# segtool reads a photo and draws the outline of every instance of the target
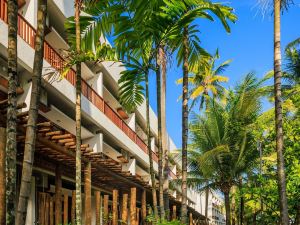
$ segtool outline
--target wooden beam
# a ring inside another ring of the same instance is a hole
[[[62,139],[68,138],[72,138],[74,136],[71,134],[63,134],[61,135],[54,135],[50,138],[53,140]]]
[[[62,190],[61,192],[62,185],[62,181],[61,177],[62,175],[61,166],[59,165],[56,166],[55,175],[55,225],[61,225],[62,214],[61,209],[61,200]]]
[[[75,217],[76,213],[76,193],[73,189],[72,194],[72,198],[71,213],[71,224],[74,225],[75,225],[75,221],[76,222],[75,220],[76,216]]]
[[[128,202],[128,194],[123,194],[122,201],[122,224],[127,224],[128,220],[128,206],[127,208]]]
[[[5,225],[6,223],[6,194],[5,189],[6,191],[5,184],[6,184],[5,165],[6,159],[5,154],[6,148],[5,150],[6,142],[6,130],[4,127],[0,127],[0,182],[1,186],[0,191],[0,225]]]
[[[114,189],[113,192],[113,198],[112,213],[113,213],[112,218],[112,225],[118,225],[118,190]]]
[[[95,191],[95,198],[96,204],[95,202],[96,217],[96,225],[100,225],[100,210],[101,198],[100,191]]]
[[[104,210],[103,208],[104,215],[103,222],[104,220],[104,225],[108,224],[109,221],[107,220],[109,219],[108,216],[109,216],[108,211],[108,207],[109,195],[104,195]]]
[[[176,205],[173,205],[172,216],[172,220],[176,220],[177,216],[176,207]]]
[[[131,187],[130,203],[130,224],[133,225],[137,225],[136,222],[136,189],[134,186],[132,189]]]
[[[141,214],[142,224],[145,224],[147,214],[146,203],[146,191],[145,188],[142,192],[141,207]]]
[[[64,221],[63,219],[64,223],[64,224],[68,224],[68,195],[66,194],[64,194],[64,217],[63,215]]]
[[[46,199],[45,214],[45,225],[49,225],[49,220],[50,214],[49,216],[50,210],[50,199],[51,197],[49,193],[48,193],[46,194],[45,195]]]
[[[92,217],[91,212],[92,214],[91,203],[91,164],[89,161],[87,164],[86,162],[84,177],[84,181],[85,199],[85,225],[91,225],[92,221]]]

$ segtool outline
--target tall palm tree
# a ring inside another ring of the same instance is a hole
[[[212,56],[202,57],[191,70],[189,78],[189,84],[191,87],[189,94],[189,98],[193,101],[191,102],[190,111],[194,107],[196,103],[200,101],[200,110],[208,106],[207,103],[210,98],[223,101],[225,98],[224,94],[226,93],[226,89],[221,84],[228,81],[228,77],[221,75],[229,65],[231,60],[226,61],[217,66],[216,62],[220,57],[218,51]],[[181,84],[183,79],[178,79],[177,83]]]
[[[173,29],[170,29],[169,34],[170,40],[168,40],[174,51],[178,50],[177,58],[180,65],[182,62],[183,70],[183,74],[182,105],[182,194],[181,217],[181,223],[187,223],[187,187],[186,183],[187,175],[187,151],[188,129],[188,83],[189,67],[193,67],[205,51],[199,46],[199,39],[195,34],[199,32],[195,25],[191,25],[192,22],[199,18],[203,18],[213,20],[211,16],[208,12],[214,14],[219,18],[228,32],[230,29],[227,20],[235,21],[236,17],[232,12],[232,8],[200,0],[176,2],[169,0],[165,0],[165,4],[169,6],[164,8],[164,19],[174,24]]]
[[[31,183],[32,170],[34,159],[35,144],[36,140],[38,110],[39,106],[43,63],[44,43],[45,31],[47,8],[47,0],[39,0],[38,4],[37,23],[37,30],[35,38],[35,51],[33,71],[32,80],[32,87],[30,105],[26,133],[25,143],[23,164],[22,171],[20,192],[19,196],[18,207],[16,218],[16,224],[25,225],[27,209],[28,201],[30,195]]]
[[[288,225],[289,223],[287,199],[286,188],[286,178],[284,169],[285,167],[284,163],[283,150],[284,146],[283,145],[283,124],[282,111],[281,88],[281,79],[282,75],[281,68],[281,23],[281,10],[285,1],[286,0],[274,0],[274,84],[275,106],[275,114],[276,140],[277,162],[278,188],[280,199],[280,207],[281,225]]]
[[[17,82],[17,35],[18,26],[17,22],[18,16],[18,7],[17,0],[8,0],[7,8],[8,16],[8,83],[8,98],[7,121],[7,129],[6,158],[6,225],[15,225],[16,201],[16,164],[17,144],[16,140],[17,128],[17,96],[16,92]]]
[[[76,205],[75,209],[76,213],[76,223],[77,225],[81,225],[82,207],[81,183],[81,62],[80,62],[76,64],[76,105],[75,109],[76,119],[76,191],[75,189],[76,195]],[[76,52],[79,56],[81,53],[81,39],[80,18],[80,13],[82,5],[82,1],[80,0],[75,0],[75,23],[76,45]]]

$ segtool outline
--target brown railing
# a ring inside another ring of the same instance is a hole
[[[132,140],[145,152],[148,153],[147,146],[144,142],[121,118],[103,99],[93,88],[89,86],[89,85],[86,81],[82,80],[82,94],[95,106],[102,112],[117,126]],[[18,35],[27,43],[33,48],[34,46],[36,31],[25,19],[25,18],[18,13]],[[46,40],[44,43],[44,57],[46,61],[60,73],[64,70],[65,63],[64,59],[54,50]],[[0,19],[7,23],[7,2],[4,0],[0,0]],[[65,77],[74,87],[76,83],[76,73],[72,68]],[[153,151],[153,159],[158,162],[157,156]]]

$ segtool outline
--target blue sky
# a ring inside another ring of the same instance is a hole
[[[217,21],[213,22],[203,21],[198,21],[199,28],[201,32],[200,37],[203,47],[213,54],[218,47],[221,58],[219,63],[229,59],[233,60],[230,66],[224,74],[229,77],[229,81],[228,86],[232,86],[236,83],[248,72],[254,71],[258,77],[262,77],[266,72],[272,69],[273,51],[273,20],[271,12],[263,16],[261,11],[257,5],[257,0],[232,0],[230,3],[226,2],[234,8],[239,20],[236,23],[231,25],[231,34],[225,32],[221,24]],[[177,146],[181,148],[181,102],[177,100],[181,93],[181,86],[176,85],[175,81],[182,76],[182,71],[181,67],[177,68],[176,62],[171,62],[168,68],[167,97],[167,128],[169,133]],[[290,7],[289,11],[284,13],[282,17],[282,46],[299,37],[300,37],[300,0],[295,0],[295,4]],[[150,104],[156,112],[155,80],[154,76],[150,78]]]

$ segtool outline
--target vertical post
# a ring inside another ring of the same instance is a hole
[[[96,217],[96,225],[100,225],[100,203],[101,205],[100,196],[100,191],[95,191],[95,198],[96,204],[95,202]]]
[[[86,165],[85,172],[84,180],[85,198],[85,225],[91,225],[91,218],[92,220],[91,213],[91,178],[91,164],[89,161]]]
[[[49,211],[51,212],[49,212],[50,216],[50,225],[54,225],[54,214],[53,209],[54,211],[54,206],[53,197],[50,197],[50,206],[48,207],[50,207]]]
[[[0,194],[0,225],[5,225],[6,223],[6,202],[5,188],[6,184],[5,167],[6,169],[5,163],[6,159],[5,154],[6,148],[5,150],[6,142],[6,130],[4,127],[0,127],[0,181],[1,185]]]
[[[136,225],[139,225],[140,223],[140,208],[137,208],[136,211],[136,217],[137,215],[136,220]]]
[[[76,205],[76,191],[73,190],[72,193],[72,198],[71,213],[71,224],[74,225],[75,225]]]
[[[113,192],[113,201],[112,210],[113,212],[112,225],[118,225],[118,190],[114,189]]]
[[[104,223],[105,225],[108,224],[108,218],[109,220],[108,215],[109,217],[108,212],[108,205],[109,195],[104,195],[104,211],[103,209],[104,215]]]
[[[62,182],[61,175],[62,177],[61,170],[61,166],[59,165],[56,166],[55,177],[55,225],[61,225],[61,194]]]
[[[64,218],[63,222],[65,223],[63,224],[68,224],[68,196],[66,193],[64,196],[64,217],[62,218]]]
[[[131,188],[130,204],[130,224],[133,225],[137,225],[136,222],[136,188]]]
[[[141,215],[142,223],[145,224],[146,216],[147,216],[146,201],[146,190],[144,190],[142,191],[142,195],[141,204],[142,202],[141,211],[142,211]]]
[[[172,220],[176,220],[176,216],[177,218],[176,214],[177,215],[176,209],[176,205],[173,205],[172,219]]]
[[[45,194],[46,199],[45,212],[45,225],[49,225],[49,220],[50,214],[49,216],[50,210],[50,198],[51,198],[50,194],[46,193],[48,194]]]
[[[127,224],[128,218],[128,206],[127,208],[128,201],[128,194],[123,194],[122,203],[122,223]]]
[[[191,212],[189,214],[189,225],[193,225],[193,216]]]

